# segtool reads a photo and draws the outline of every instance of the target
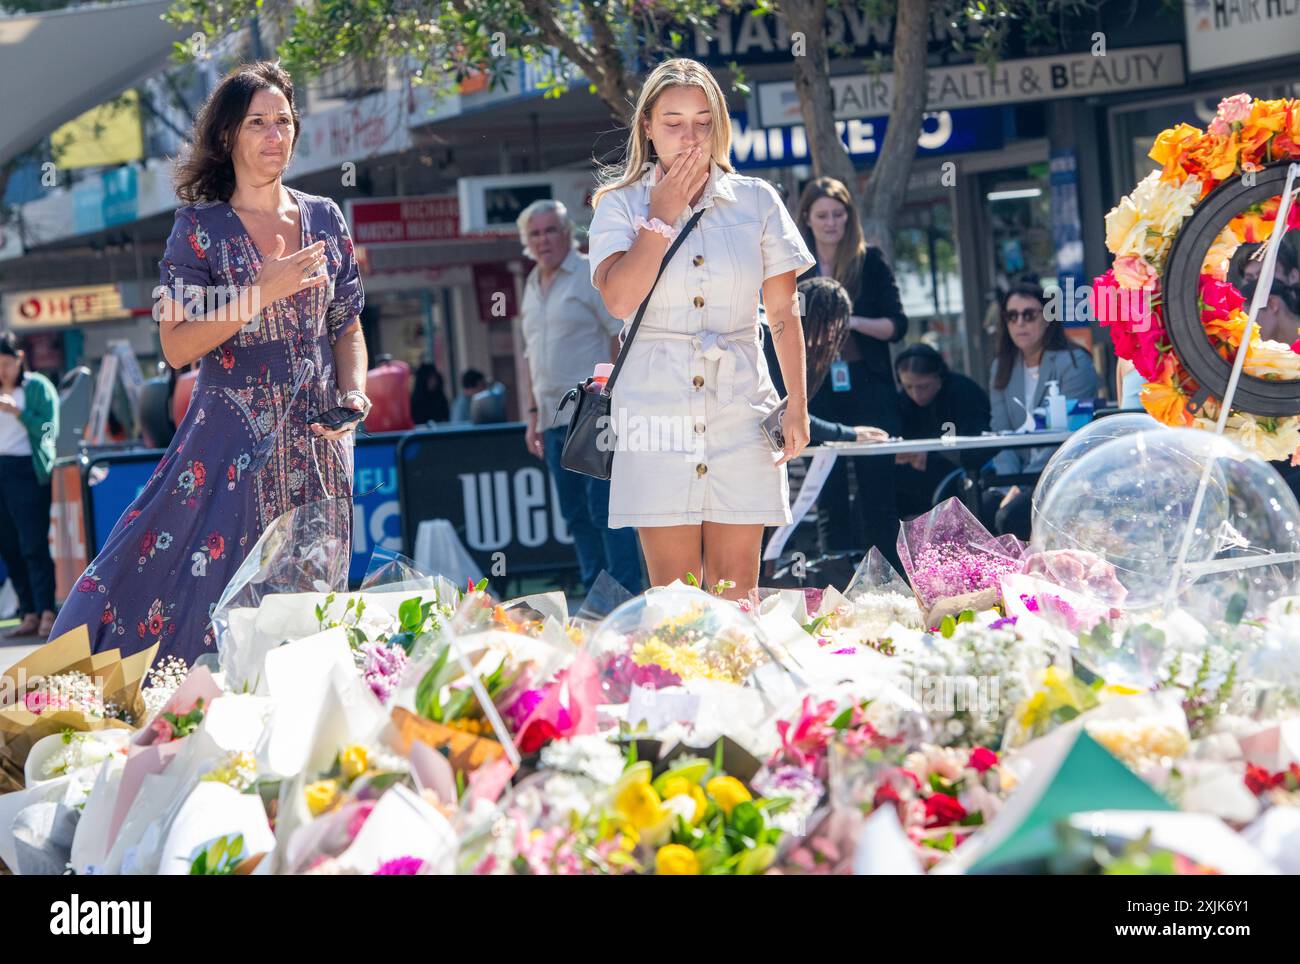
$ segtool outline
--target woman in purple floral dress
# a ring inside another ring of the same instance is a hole
[[[276,65],[259,63],[236,70],[215,89],[196,120],[190,150],[177,170],[177,196],[191,204],[178,209],[162,262],[157,314],[165,357],[177,369],[201,358],[199,377],[187,413],[149,482],[118,523],[58,614],[54,636],[87,623],[95,652],[118,647],[128,654],[161,642],[159,656],[176,655],[190,663],[215,649],[210,617],[221,592],[262,533],[282,513],[308,503],[329,500],[341,545],[350,546],[353,426],[330,431],[311,418],[338,405],[368,412],[365,392],[366,356],[359,321],[363,292],[346,223],[335,201],[282,187],[299,129],[291,79]]]

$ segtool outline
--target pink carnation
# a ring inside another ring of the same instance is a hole
[[[1244,121],[1249,117],[1252,104],[1252,97],[1245,92],[1222,99],[1219,104],[1216,119],[1220,119],[1228,124]]]
[[[1154,379],[1158,376],[1160,356],[1158,345],[1164,334],[1164,328],[1152,309],[1152,300],[1147,288],[1132,289],[1121,285],[1113,268],[1094,280],[1091,294],[1093,312],[1099,323],[1108,328],[1116,353],[1120,358],[1133,361],[1138,370],[1148,379]]]
[[[1220,318],[1225,318],[1233,311],[1241,308],[1244,304],[1244,296],[1230,283],[1216,280],[1210,274],[1202,274],[1199,279],[1199,295],[1206,308],[1202,312],[1203,321]]]
[[[155,743],[165,743],[173,741],[175,738],[174,730],[170,722],[163,717],[154,720],[150,727],[156,737]]]
[[[1113,267],[1113,276],[1120,286],[1126,289],[1147,289],[1153,287],[1158,280],[1158,275],[1154,267],[1141,256],[1134,254],[1116,258]]]
[[[398,858],[384,862],[372,875],[419,875],[426,865],[421,858],[410,856]]]

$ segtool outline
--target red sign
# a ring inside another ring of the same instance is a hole
[[[379,245],[451,240],[458,238],[460,221],[458,200],[455,195],[432,195],[380,200],[349,200],[351,226],[354,242],[360,245]]]
[[[473,275],[480,320],[486,322],[496,318],[512,319],[518,312],[514,275],[506,263],[484,263],[473,265]]]
[[[6,327],[14,329],[62,326],[80,323],[130,317],[132,312],[123,306],[121,294],[115,283],[9,293],[4,296]]]

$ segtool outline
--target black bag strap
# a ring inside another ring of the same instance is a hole
[[[623,343],[604,389],[605,394],[611,393],[647,307],[650,299],[660,278],[674,254],[700,218],[706,209],[700,208],[683,227],[664,256],[654,283],[641,304],[626,338]]]

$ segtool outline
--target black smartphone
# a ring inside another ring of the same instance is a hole
[[[366,414],[362,411],[346,407],[338,406],[310,418],[308,424],[319,424],[329,430],[336,430],[354,422],[362,420]]]

